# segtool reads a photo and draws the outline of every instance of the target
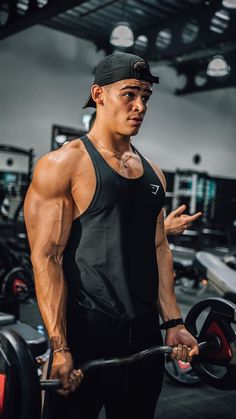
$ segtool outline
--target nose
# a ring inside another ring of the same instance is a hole
[[[141,97],[137,97],[134,102],[133,104],[134,106],[134,111],[141,113],[145,113],[146,111],[146,106]]]

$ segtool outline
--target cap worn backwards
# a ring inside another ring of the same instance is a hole
[[[102,86],[110,84],[120,80],[129,79],[135,79],[147,81],[151,83],[159,83],[159,77],[152,75],[149,66],[148,62],[142,58],[136,55],[127,53],[122,53],[118,52],[107,56],[102,60],[98,64],[95,71],[95,75],[94,84]],[[96,104],[92,98],[91,93],[82,108],[91,107],[96,107]]]

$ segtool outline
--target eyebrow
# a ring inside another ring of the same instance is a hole
[[[131,90],[139,90],[139,91],[143,89],[142,87],[134,85],[128,85],[126,86],[125,86],[119,90],[133,89]],[[146,92],[150,94],[150,95],[152,94],[152,90],[148,88],[144,88],[144,92]]]

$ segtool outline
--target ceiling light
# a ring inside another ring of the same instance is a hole
[[[131,47],[134,43],[134,37],[132,29],[130,27],[129,23],[125,22],[121,22],[117,24],[117,25],[113,30],[110,37],[110,43],[115,46],[117,47],[121,47],[126,48]]]
[[[155,43],[158,49],[163,50],[167,48],[168,48],[171,43],[172,39],[172,35],[171,31],[167,28],[165,29],[163,29],[157,34],[156,41]]]
[[[236,0],[223,0],[222,3],[223,6],[227,8],[236,9]]]
[[[211,77],[222,77],[228,75],[230,71],[230,67],[222,56],[215,56],[209,63],[207,69],[207,75]]]
[[[29,5],[29,0],[25,0],[24,2],[21,1],[17,1],[16,6],[17,12],[19,15],[23,15],[24,14],[28,11]]]
[[[192,20],[186,24],[183,29],[182,34],[182,40],[184,44],[189,44],[195,41],[198,35],[199,31],[199,26],[197,21],[196,20]]]
[[[135,43],[135,49],[138,50],[145,51],[148,45],[148,39],[146,35],[140,35],[136,38]]]
[[[196,74],[194,78],[195,85],[199,87],[203,87],[207,82],[207,79],[205,75],[200,72]]]
[[[38,7],[41,8],[43,8],[46,4],[47,6],[48,0],[37,0]]]
[[[230,19],[230,15],[229,15],[228,11],[221,9],[223,10],[218,10],[213,16],[210,23],[210,30],[214,32],[219,34],[223,34],[228,28]]]

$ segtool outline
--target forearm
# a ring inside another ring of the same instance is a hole
[[[61,262],[52,257],[32,258],[34,271],[36,295],[39,308],[44,322],[53,348],[57,348],[63,346],[67,346],[66,325],[67,290],[64,274],[62,269]]]
[[[181,317],[180,309],[177,303],[174,288],[174,281],[173,264],[172,255],[171,251],[168,246],[164,245],[157,248],[157,258],[159,279],[158,296],[158,303],[159,312],[164,322],[168,320]]]

